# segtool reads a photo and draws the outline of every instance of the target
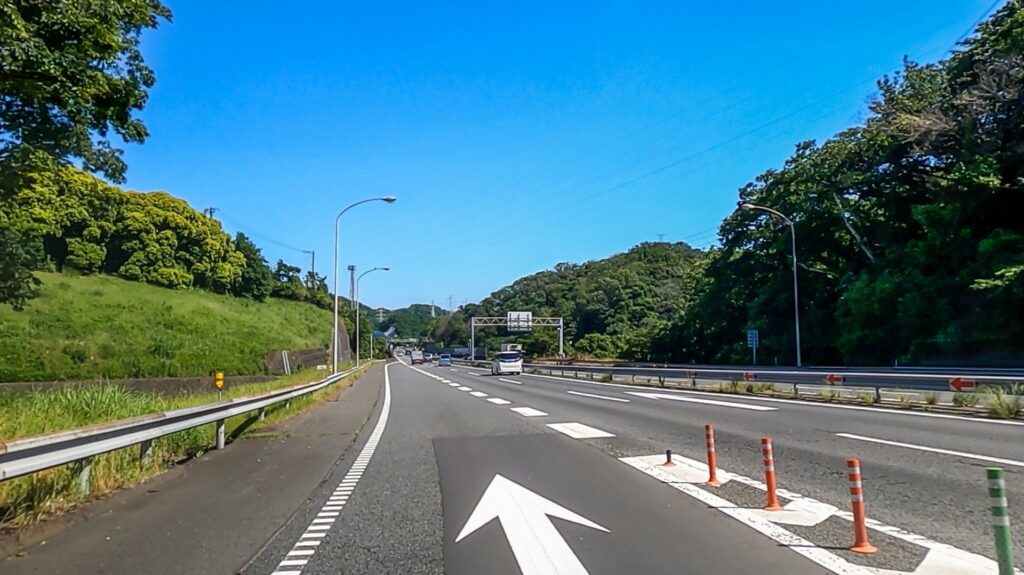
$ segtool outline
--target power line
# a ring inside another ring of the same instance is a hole
[[[247,231],[252,237],[266,243],[285,249],[300,253],[309,253],[309,250],[295,247],[277,240],[269,236],[250,226],[243,223],[224,213],[223,210],[219,210],[221,213],[221,219],[230,223],[235,227],[241,230]]]
[[[1004,3],[1005,0],[996,0],[961,36],[960,36],[954,44],[959,44],[970,35],[975,32],[980,23],[991,15],[1000,4]]]

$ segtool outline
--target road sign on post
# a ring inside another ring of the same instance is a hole
[[[753,365],[757,365],[757,349],[759,345],[759,334],[758,330],[754,329],[747,329],[747,343],[748,347],[752,349],[753,359]]]
[[[532,312],[511,311],[507,313],[507,327],[510,332],[528,332],[532,330]]]
[[[214,375],[214,384],[217,390],[218,394],[218,401],[221,401],[221,394],[224,382],[224,376],[221,371],[217,371]]]

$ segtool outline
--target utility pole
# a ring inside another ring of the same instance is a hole
[[[356,265],[348,265],[348,269],[350,273],[350,284],[349,297],[352,310],[356,310],[356,306],[355,283],[356,285],[355,277]]]
[[[383,307],[378,309],[378,321],[379,323],[383,323],[385,314],[385,310]]]
[[[310,271],[314,273],[314,277],[316,273],[315,262],[315,251],[313,250],[303,250],[303,253],[311,255],[311,266]]]
[[[431,318],[435,318],[436,317],[435,308],[435,304],[433,298],[431,301]]]
[[[207,217],[212,219],[217,211],[219,211],[219,208],[213,207],[209,207],[202,210],[202,213],[207,216]]]
[[[453,304],[453,296],[449,294],[448,298],[449,308],[448,307],[449,312],[453,312],[454,311]]]

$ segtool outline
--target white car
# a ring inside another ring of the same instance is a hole
[[[522,356],[519,352],[513,351],[507,352],[500,352],[492,358],[491,371],[491,375],[501,375],[505,374],[520,375],[523,370],[523,361]]]

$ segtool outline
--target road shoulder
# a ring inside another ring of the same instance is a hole
[[[87,506],[52,523],[46,540],[28,546],[20,556],[0,561],[3,573],[92,573],[131,572],[155,574],[190,572],[237,572],[334,470],[376,408],[383,381],[383,368],[378,366],[348,387],[317,406],[260,433],[257,437],[236,441],[225,450],[213,452],[134,487]],[[74,567],[68,566],[67,557],[75,557]],[[174,561],[168,561],[168,551],[173,551]]]

